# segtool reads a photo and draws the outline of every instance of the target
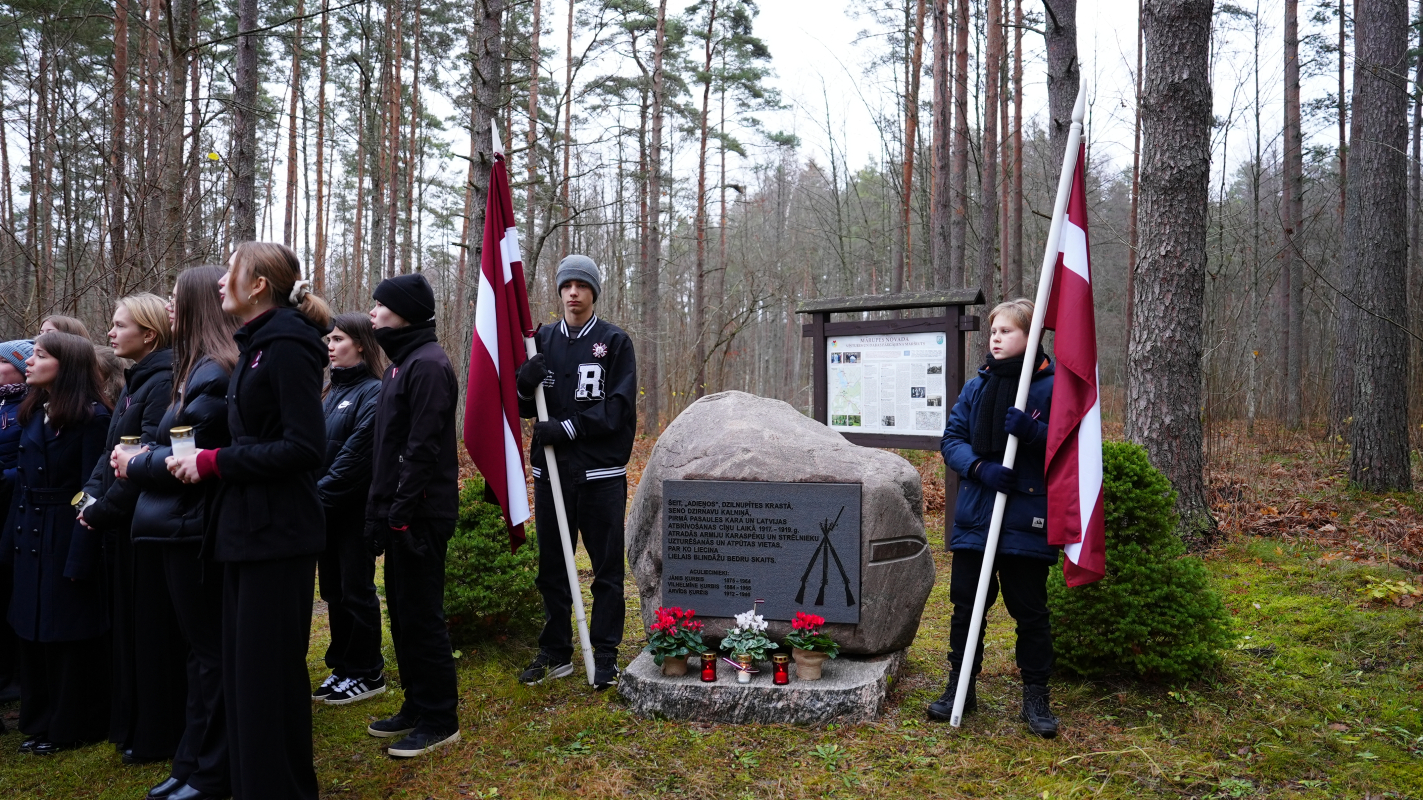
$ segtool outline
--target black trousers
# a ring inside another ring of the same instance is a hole
[[[131,748],[137,702],[137,693],[135,669],[134,586],[133,542],[127,537],[108,530],[104,537],[106,566],[108,570],[111,594],[110,619],[111,625],[110,716],[108,740],[122,749]]]
[[[161,546],[166,583],[184,636],[189,645],[186,663],[186,683],[187,689],[184,730],[172,764],[171,776],[210,795],[223,796],[230,794],[231,774],[222,679],[223,567],[200,557],[200,542]]]
[[[224,565],[222,645],[222,670],[233,793],[235,800],[316,800],[318,789],[313,760],[310,686],[306,663],[312,613],[315,576],[315,555],[263,561],[231,562]]]
[[[455,525],[455,520],[417,520],[409,524],[412,539],[424,543],[425,555],[413,553],[394,535],[385,555],[384,572],[387,606],[400,681],[405,697],[400,714],[418,718],[417,733],[451,734],[458,730],[457,709],[458,695],[456,670],[443,608],[446,553]]]
[[[994,571],[990,581],[985,612],[993,605],[1001,588],[1006,607],[1017,624],[1016,661],[1025,685],[1046,685],[1051,674],[1054,656],[1047,605],[1047,576],[1053,562],[1025,557],[1000,554],[994,559]],[[952,552],[950,597],[953,607],[950,634],[950,661],[955,675],[961,670],[963,653],[967,640],[983,557],[982,552],[957,550]],[[981,626],[972,674],[977,677],[982,667],[984,630]]]
[[[364,515],[358,507],[354,513],[328,507],[326,511],[327,531],[327,548],[318,558],[319,595],[327,605],[331,640],[325,654],[325,663],[332,673],[343,678],[376,678],[383,672],[384,662],[381,650],[381,611],[374,580],[375,560],[369,553],[363,539]]]
[[[18,638],[21,702],[19,728],[24,734],[62,744],[70,744],[103,740],[109,718],[109,638],[107,633],[90,639],[60,642],[34,642]]]
[[[188,693],[186,668],[189,648],[181,628],[165,575],[164,544],[137,543],[132,545],[132,618],[130,628],[133,637],[130,665],[134,693],[127,744],[136,756],[146,758],[173,758],[183,734]]]
[[[576,548],[580,533],[593,568],[592,603],[589,636],[595,654],[616,656],[622,640],[625,621],[624,578],[625,570],[624,541],[624,518],[627,490],[626,478],[621,476],[577,484],[566,478],[562,486],[571,544]],[[545,624],[539,638],[540,649],[554,659],[567,662],[573,655],[572,624],[572,597],[565,566],[551,483],[545,480],[535,480],[535,507],[539,552],[539,569],[536,584],[542,596],[545,612]]]
[[[5,688],[18,678],[18,639],[8,620],[8,610],[13,587],[13,567],[9,564],[0,564],[0,689]]]

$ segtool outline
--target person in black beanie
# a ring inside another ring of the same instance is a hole
[[[625,624],[624,574],[624,519],[627,491],[626,469],[635,436],[636,366],[632,342],[624,331],[593,313],[601,285],[598,267],[589,257],[575,254],[564,258],[555,273],[563,316],[558,324],[543,326],[538,333],[539,352],[519,369],[516,380],[521,417],[536,416],[534,392],[542,382],[550,419],[535,424],[530,461],[535,481],[535,513],[539,532],[539,569],[536,583],[543,601],[546,622],[539,638],[540,652],[518,678],[529,686],[572,674],[572,596],[555,518],[554,496],[545,461],[544,444],[554,446],[571,542],[581,535],[593,568],[590,643],[594,652],[594,689],[603,691],[619,681],[617,659]]]
[[[457,383],[450,361],[436,339],[434,291],[418,272],[382,280],[373,293],[376,304],[370,313],[377,341],[391,362],[384,372],[375,415],[371,485],[366,511],[366,541],[373,555],[385,554],[384,573],[388,614],[405,702],[396,715],[370,724],[368,734],[382,738],[399,738],[387,751],[392,757],[414,757],[459,740],[456,673],[443,607],[446,550],[457,520],[459,487],[454,413],[457,402]]]

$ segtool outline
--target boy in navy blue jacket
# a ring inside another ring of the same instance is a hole
[[[538,353],[519,369],[516,380],[522,417],[536,416],[534,392],[542,382],[549,419],[535,424],[530,460],[535,482],[535,517],[538,525],[539,567],[536,583],[543,599],[546,621],[539,639],[540,652],[519,678],[530,686],[572,674],[571,592],[566,573],[543,446],[554,446],[572,544],[581,533],[593,570],[590,640],[595,660],[594,689],[604,690],[618,681],[617,655],[625,624],[624,575],[624,516],[627,490],[626,471],[635,433],[636,367],[632,342],[624,331],[597,316],[593,308],[601,287],[598,266],[585,255],[569,255],[559,264],[556,276],[563,318],[556,325],[544,326],[538,332]]]
[[[1024,358],[1033,310],[1032,301],[1019,299],[997,305],[990,314],[990,353],[978,376],[965,385],[953,409],[940,446],[947,466],[961,476],[950,543],[952,558],[950,596],[954,607],[950,635],[951,674],[943,695],[927,709],[930,719],[944,722],[950,719],[979,580],[996,494],[1007,493],[1008,499],[984,612],[995,602],[1000,586],[1009,612],[1017,623],[1016,659],[1024,684],[1022,718],[1033,733],[1051,739],[1059,726],[1050,709],[1047,682],[1054,664],[1046,591],[1048,571],[1058,559],[1058,550],[1047,543],[1044,465],[1054,366],[1039,349],[1032,359]],[[1013,407],[1022,368],[1033,369],[1026,411]],[[1010,433],[1020,440],[1014,468],[1004,468],[1002,461]],[[971,671],[975,679],[982,669],[982,629]],[[976,691],[971,683],[963,713],[977,711]]]

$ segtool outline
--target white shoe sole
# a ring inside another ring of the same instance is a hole
[[[551,680],[567,677],[573,674],[575,666],[571,663],[552,668],[542,679],[524,683],[529,686],[540,685]]]
[[[379,738],[391,738],[404,736],[414,731],[414,727],[391,731],[386,731],[375,728],[369,725],[367,731],[369,735]]]
[[[397,749],[394,747],[388,748],[388,754],[393,757],[404,758],[409,758],[418,756],[427,753],[444,746],[452,744],[460,740],[460,734],[457,730],[451,736],[420,749]]]
[[[325,704],[336,705],[345,705],[369,699],[383,693],[387,690],[388,684],[356,696],[339,699],[329,699],[325,700]]]

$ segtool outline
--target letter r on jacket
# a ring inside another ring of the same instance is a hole
[[[580,401],[593,400],[600,400],[604,397],[603,384],[603,368],[601,364],[593,363],[579,364],[579,381],[573,398]]]

